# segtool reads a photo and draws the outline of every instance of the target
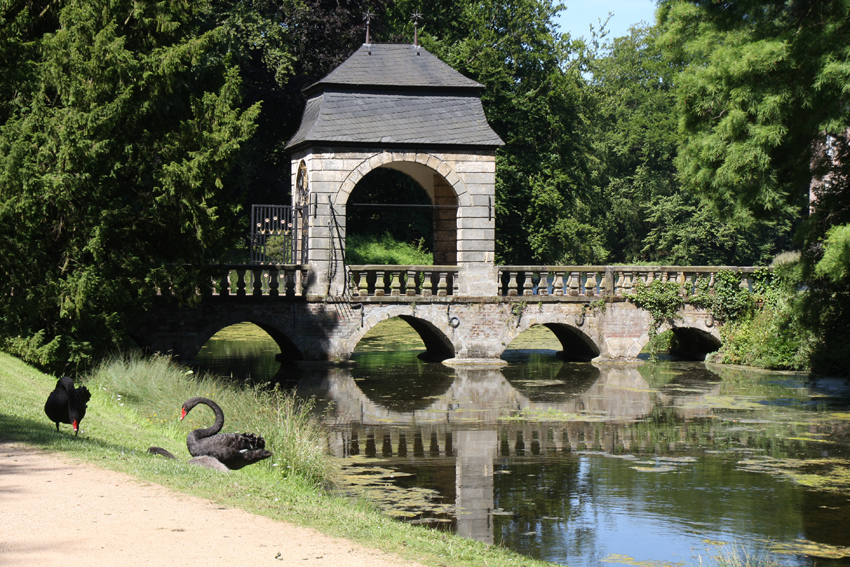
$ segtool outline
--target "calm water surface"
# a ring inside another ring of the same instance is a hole
[[[733,550],[771,557],[790,566],[850,566],[850,391],[841,380],[809,381],[806,376],[748,371],[698,363],[650,363],[638,366],[562,363],[554,357],[557,341],[545,327],[522,334],[505,356],[509,364],[501,368],[452,368],[416,359],[423,348],[404,322],[380,324],[362,341],[355,358],[359,365],[349,369],[283,369],[274,361],[275,343],[251,326],[233,326],[213,338],[201,354],[201,362],[226,375],[257,380],[278,380],[319,401],[319,410],[331,429],[330,448],[346,465],[353,493],[365,492],[391,515],[517,550],[525,555],[573,566],[698,564],[699,559]]]

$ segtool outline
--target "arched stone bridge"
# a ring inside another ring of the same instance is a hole
[[[686,302],[699,278],[706,278],[713,287],[714,276],[721,268],[741,272],[744,287],[755,268],[587,266],[536,267],[532,266],[497,267],[498,294],[494,296],[458,296],[460,272],[453,266],[348,266],[348,285],[342,297],[321,297],[302,294],[311,275],[307,266],[223,266],[210,292],[196,308],[179,308],[165,296],[130,334],[145,350],[169,353],[191,363],[205,343],[218,331],[235,323],[252,322],[264,330],[280,345],[282,360],[344,364],[365,334],[377,324],[395,316],[407,322],[421,336],[426,348],[423,358],[453,364],[495,364],[513,339],[533,325],[545,325],[560,339],[563,359],[581,361],[634,361],[649,340],[650,314],[628,301],[638,280],[646,285],[656,279],[678,282],[686,301],[672,328],[685,358],[700,359],[722,345],[712,314]]]

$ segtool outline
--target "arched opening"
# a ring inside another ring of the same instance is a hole
[[[386,264],[455,265],[457,261],[457,199],[451,185],[440,175],[420,163],[393,162],[373,170],[364,176],[355,186],[348,198],[346,208],[346,259],[350,264]]]
[[[721,346],[721,342],[719,339],[707,332],[699,329],[688,327],[676,327],[672,329],[675,340],[673,345],[670,351],[670,355],[681,360],[703,361],[709,353],[717,351]]]
[[[551,358],[556,357],[566,362],[589,362],[600,354],[598,347],[581,331],[568,325],[556,323],[547,323],[539,325],[533,325],[514,339],[502,354],[502,358],[510,362],[524,362],[531,361],[536,358]]]
[[[298,349],[288,337],[270,328],[249,322],[241,322],[221,329],[206,342],[198,353],[197,362],[207,370],[226,377],[259,382],[281,381],[281,362],[300,360],[301,355]]]
[[[433,346],[434,341],[441,342],[433,336],[438,330],[425,321],[408,316],[396,317],[380,322],[367,332],[355,348],[353,357],[359,364],[350,370],[358,387],[372,402],[394,411],[405,412],[428,408],[433,404],[435,396],[441,396],[450,388],[454,380],[454,370],[439,364],[424,364],[423,359],[429,359],[427,345],[432,343],[432,348],[446,348]],[[427,338],[423,338],[422,329]]]
[[[562,349],[557,356],[565,361],[574,362],[589,362],[600,354],[599,348],[582,332],[574,327],[568,325],[556,323],[548,323],[544,325],[553,332],[560,342]]]
[[[362,355],[369,355],[374,359],[376,354],[385,353],[391,353],[395,356],[403,358],[414,358],[428,362],[439,362],[455,356],[454,348],[450,340],[434,325],[426,320],[407,315],[400,315],[377,324],[360,339],[354,351],[354,356],[361,355],[358,360],[362,363]]]

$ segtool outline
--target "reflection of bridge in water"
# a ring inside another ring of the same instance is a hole
[[[655,389],[633,365],[564,365],[557,374],[545,380],[525,380],[526,367],[501,369],[459,368],[454,371],[441,366],[425,365],[418,377],[378,380],[354,375],[349,369],[325,369],[304,374],[296,387],[301,395],[315,394],[333,404],[329,419],[332,429],[330,444],[333,454],[342,458],[358,455],[384,459],[393,464],[428,458],[455,459],[455,484],[444,491],[455,494],[457,533],[486,542],[493,542],[494,464],[499,457],[542,457],[582,451],[601,451],[613,454],[659,451],[659,440],[641,426],[660,407],[667,408],[683,421],[711,415],[698,402],[719,392],[719,377],[707,370],[700,376],[691,372],[688,385],[672,382]],[[690,448],[689,433],[681,431],[681,438],[665,440],[660,452],[673,453]],[[415,389],[420,396],[415,400],[404,400],[392,390],[406,380],[404,390]]]

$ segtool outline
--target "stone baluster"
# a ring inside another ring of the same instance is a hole
[[[529,271],[524,272],[523,287],[523,296],[529,296],[533,295],[533,272]]]
[[[545,270],[540,272],[540,278],[538,284],[538,295],[543,296],[548,296],[549,292],[548,287],[549,287],[548,280],[548,271]]]
[[[748,291],[750,290],[749,275],[745,273],[741,273],[741,282],[739,285],[740,288]]]
[[[245,280],[246,272],[245,268],[236,268],[237,278],[237,288],[236,295],[241,297],[246,295],[246,278]]]
[[[437,294],[438,296],[443,297],[448,295],[447,290],[447,272],[443,271],[439,271],[438,289]]]
[[[665,270],[661,272],[661,279],[663,283],[665,283],[669,281],[669,272],[666,270]]]
[[[617,271],[617,278],[614,285],[614,296],[620,296],[622,295],[624,279],[624,273],[621,271]]]
[[[553,295],[558,296],[564,295],[563,271],[557,270],[555,274],[553,282]]]
[[[376,270],[375,291],[374,296],[386,296],[384,277],[385,272],[382,270]]]
[[[360,297],[360,282],[361,276],[360,272],[353,270],[349,270],[349,285],[352,292],[352,297]]]
[[[264,295],[264,274],[262,268],[251,268],[252,280],[252,296],[260,296]]]
[[[416,288],[417,284],[416,279],[417,272],[414,270],[407,270],[406,276],[405,292],[406,296],[413,296],[417,295]]]
[[[428,297],[432,296],[433,292],[434,280],[434,272],[430,270],[425,270],[427,271],[423,271],[423,281],[422,285],[421,294],[424,297]]]
[[[280,273],[278,269],[273,268],[269,268],[268,273],[269,281],[269,285],[268,296],[275,297],[279,296],[279,279]]]
[[[597,279],[597,272],[588,272],[584,287],[585,289],[585,296],[592,297],[596,295]]]
[[[303,266],[300,270],[300,284],[299,295],[304,297],[308,279],[308,268]],[[294,279],[293,281],[293,287],[295,284]]]
[[[569,296],[579,296],[580,280],[580,275],[578,271],[573,271],[570,273],[569,286]]]
[[[633,287],[633,272],[623,272],[622,295],[624,296],[631,295]]]
[[[517,279],[518,273],[514,271],[509,271],[508,291],[507,296],[518,296],[518,286]]]
[[[294,270],[287,269],[284,271],[285,277],[285,282],[284,280],[285,289],[285,293],[287,297],[294,297],[296,294],[296,271]],[[306,278],[306,272],[302,272],[302,283]],[[303,288],[301,291],[301,295],[303,295]]]
[[[401,272],[398,270],[391,270],[390,296],[397,296],[401,295],[401,285],[400,280]]]
[[[684,271],[678,271],[676,281],[679,286],[679,295],[684,295],[685,275]]]
[[[713,295],[714,293],[715,281],[716,271],[711,271],[710,274],[709,284],[708,289],[709,287],[709,293]]]
[[[612,276],[610,271],[606,270],[603,274],[599,285],[600,289],[600,293],[603,297],[611,295],[611,278]]]
[[[459,296],[459,290],[460,278],[459,271],[455,271],[450,273],[452,280],[451,295],[455,296]]]
[[[694,282],[693,278],[695,273],[690,272],[685,275],[684,287],[683,290],[683,294],[686,298],[692,294]]]
[[[219,280],[218,295],[221,296],[230,296],[230,270],[226,270]]]

